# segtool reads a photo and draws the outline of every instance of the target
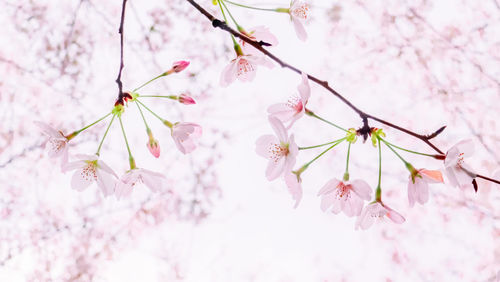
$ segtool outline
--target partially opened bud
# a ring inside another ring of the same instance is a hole
[[[187,105],[196,104],[195,100],[191,97],[185,94],[181,94],[178,98],[178,101],[183,104]]]
[[[186,61],[178,61],[173,64],[172,70],[177,73],[182,71],[189,66],[190,62]]]
[[[146,145],[152,155],[156,158],[158,158],[160,155],[160,146],[158,142],[158,140],[154,139],[152,133],[148,127],[147,133],[148,131],[149,140]]]

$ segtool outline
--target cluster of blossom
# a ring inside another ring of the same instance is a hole
[[[130,92],[122,92],[111,112],[87,126],[68,135],[64,135],[63,133],[40,121],[34,122],[48,138],[45,146],[50,158],[61,158],[61,169],[64,173],[75,169],[71,182],[72,188],[81,192],[95,182],[105,196],[114,195],[118,198],[129,196],[136,184],[142,183],[154,192],[161,191],[165,184],[165,178],[162,174],[145,169],[137,167],[129,146],[121,117],[128,102],[134,102],[137,106],[145,125],[148,138],[146,145],[150,153],[157,159],[160,155],[160,144],[153,136],[152,132],[147,123],[141,108],[147,110],[171,130],[171,136],[178,150],[184,154],[188,154],[196,149],[198,141],[202,134],[202,128],[198,124],[187,122],[178,122],[174,123],[162,118],[138,99],[144,97],[155,97],[172,99],[186,105],[196,104],[193,98],[185,94],[164,96],[154,95],[140,95],[137,91],[144,86],[157,79],[171,74],[181,72],[190,64],[186,61],[180,61],[173,64],[172,68],[156,77]],[[115,118],[119,120],[129,156],[130,170],[120,177],[99,157],[101,148],[109,130]],[[110,116],[112,117],[102,138],[95,155],[89,155],[75,154],[76,161],[69,161],[68,152],[69,142],[80,133]]]
[[[240,33],[257,42],[261,42],[268,46],[275,46],[279,43],[277,39],[265,26],[259,26],[246,30],[240,25],[236,21],[227,7],[226,3],[245,8],[289,14],[291,20],[294,26],[298,38],[304,42],[307,38],[307,34],[303,25],[308,18],[309,9],[309,5],[304,2],[295,0],[291,2],[288,8],[265,9],[248,6],[225,0],[214,0],[213,4],[219,6],[226,22],[227,20],[224,10],[228,13]],[[253,80],[256,74],[257,66],[261,65],[272,69],[273,64],[259,51],[252,46],[240,39],[238,43],[232,35],[236,56],[223,71],[220,78],[220,85],[224,87],[227,86],[236,80],[243,82],[249,82]]]
[[[372,189],[366,181],[359,179],[350,182],[348,168],[350,147],[361,133],[353,128],[346,130],[318,116],[306,107],[311,92],[309,87],[307,75],[303,73],[301,82],[298,87],[298,95],[291,97],[288,102],[271,105],[268,109],[268,120],[275,134],[261,136],[256,142],[256,153],[268,160],[266,175],[267,179],[271,181],[282,176],[290,194],[295,202],[294,208],[300,203],[302,196],[301,174],[307,169],[309,165],[335,146],[345,141],[349,144],[346,169],[342,179],[334,178],[328,181],[316,194],[322,198],[320,206],[323,211],[330,211],[336,214],[342,212],[349,217],[357,217],[355,228],[367,229],[374,223],[375,219],[382,219],[386,217],[399,224],[405,221],[403,216],[389,207],[382,200],[380,163],[379,167],[379,182],[376,189],[375,197],[372,201]],[[429,200],[429,184],[436,183],[444,183],[441,171],[436,170],[416,169],[399,154],[395,149],[430,157],[444,161],[444,170],[450,184],[465,189],[474,185],[476,175],[464,160],[473,153],[473,144],[471,140],[462,141],[449,149],[446,155],[435,155],[420,153],[396,146],[384,139],[385,135],[382,129],[372,128],[370,134],[373,145],[379,148],[379,159],[381,163],[381,141],[401,159],[410,173],[408,184],[408,200],[411,208],[416,202],[423,205]],[[340,139],[323,144],[307,147],[299,147],[295,142],[294,135],[287,132],[297,120],[305,114],[318,119],[345,131],[347,135]],[[311,149],[330,145],[329,147],[312,160],[296,170],[293,170],[299,150]],[[371,201],[365,207],[365,201]]]

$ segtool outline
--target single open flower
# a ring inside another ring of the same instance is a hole
[[[202,129],[200,125],[194,123],[184,122],[179,122],[174,124],[171,128],[171,134],[175,144],[180,151],[184,154],[190,153],[196,149],[198,142],[202,135]]]
[[[442,172],[435,170],[417,169],[419,170],[414,169],[409,177],[408,188],[408,198],[410,207],[413,207],[416,201],[422,205],[428,201],[429,197],[429,189],[428,185],[432,183],[442,183],[443,181]]]
[[[374,223],[376,219],[382,220],[386,217],[395,223],[401,224],[405,221],[404,217],[381,202],[377,201],[369,204],[362,210],[361,214],[357,219],[355,226],[355,230],[356,229],[360,228],[364,230],[368,229]]]
[[[294,122],[303,116],[305,112],[305,108],[311,93],[307,74],[302,73],[302,80],[297,88],[300,96],[293,96],[289,99],[287,103],[280,103],[269,106],[267,110],[269,115],[277,118],[284,123],[288,123],[287,128],[288,130],[294,123]]]
[[[157,192],[162,190],[164,185],[165,178],[162,174],[145,169],[139,168],[135,168],[126,172],[119,180],[116,185],[115,192],[115,196],[119,199],[122,197],[127,197],[132,191],[136,184],[141,183],[145,185],[153,192]]]
[[[42,133],[49,137],[45,145],[45,149],[46,149],[50,158],[56,158],[61,157],[62,161],[62,165],[66,165],[68,158],[68,142],[69,140],[65,137],[61,131],[58,131],[46,124],[42,122],[38,121],[34,121],[35,125],[36,125],[41,129]]]
[[[257,26],[246,31],[243,33],[253,40],[259,42],[261,41],[271,45],[272,46],[276,46],[278,43],[278,39],[271,33],[267,27],[261,26]],[[254,47],[244,41],[240,39],[239,42],[242,48],[244,54],[257,55],[257,56],[263,54]]]
[[[293,0],[290,5],[289,12],[291,20],[294,26],[294,28],[298,38],[304,42],[307,38],[307,34],[303,25],[306,20],[307,20],[309,11],[309,5],[306,3],[302,1],[298,0]]]
[[[94,155],[77,155],[78,161],[67,163],[63,168],[63,172],[66,172],[70,170],[76,170],[72,177],[71,184],[72,188],[78,191],[82,191],[95,182],[106,197],[114,193],[115,183],[118,177],[112,169],[102,161],[98,159],[98,156]]]
[[[301,180],[300,176],[290,171],[286,171],[285,174],[284,179],[288,189],[288,191],[292,197],[295,201],[294,208],[297,208],[302,198],[303,193],[302,190],[301,184],[302,180]]]
[[[274,117],[268,117],[269,121],[276,135],[265,135],[260,137],[256,142],[256,153],[263,157],[269,159],[268,165],[266,171],[266,176],[269,181],[276,179],[285,172],[291,171],[296,161],[296,157],[298,153],[298,147],[294,141],[294,135],[289,136],[284,126],[280,120]]]
[[[476,175],[472,170],[465,162],[465,158],[470,157],[474,151],[474,145],[472,140],[463,140],[458,143],[448,150],[446,157],[444,161],[445,171],[446,176],[452,185],[464,189],[468,187],[473,187],[472,182]]]
[[[250,82],[255,78],[257,66],[262,65],[271,68],[273,67],[273,64],[267,60],[264,56],[246,55],[241,54],[234,59],[230,63],[223,71],[221,75],[220,82],[220,86],[226,87],[237,79],[242,82]]]
[[[368,201],[371,197],[372,190],[366,182],[362,180],[355,180],[351,182],[347,181],[343,182],[335,178],[325,184],[322,189],[318,192],[318,196],[322,196],[321,203],[321,208],[324,212],[331,208],[333,213],[338,214],[341,210],[346,215],[350,217],[360,215],[364,204],[364,200]]]

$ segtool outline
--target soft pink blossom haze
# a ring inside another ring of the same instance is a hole
[[[478,179],[479,190],[455,188],[447,177],[443,161],[401,152],[414,167],[442,171],[446,182],[429,185],[428,202],[410,207],[408,197],[408,170],[392,152],[382,147],[383,204],[396,213],[393,218],[375,222],[366,230],[354,230],[357,218],[322,210],[318,192],[330,179],[342,179],[346,163],[347,146],[343,143],[330,150],[287,186],[282,176],[268,182],[265,171],[269,161],[255,153],[257,138],[274,133],[268,121],[268,107],[300,94],[296,86],[304,84],[301,75],[279,67],[259,67],[247,77],[237,79],[237,68],[231,68],[219,86],[224,69],[237,57],[229,34],[216,28],[186,1],[128,0],[126,12],[123,81],[124,90],[130,91],[182,61],[174,73],[157,80],[138,91],[142,95],[189,95],[197,104],[186,105],[170,99],[143,97],[142,101],[167,121],[200,124],[175,133],[147,111],[143,113],[159,145],[158,150],[149,146],[147,130],[136,106],[130,101],[121,117],[135,161],[139,171],[129,172],[129,158],[118,120],[112,125],[98,157],[113,170],[104,177],[122,177],[121,193],[107,198],[108,186],[92,183],[82,191],[72,189],[73,171],[61,173],[64,157],[50,158],[45,147],[45,140],[68,149],[70,163],[79,159],[75,155],[94,155],[110,119],[76,135],[67,145],[57,132],[68,135],[103,116],[113,108],[118,92],[116,80],[120,61],[119,25],[122,1],[0,0],[0,281],[428,281],[498,281],[500,266],[500,186]],[[500,165],[500,7],[498,0],[325,1],[308,1],[307,20],[294,14],[254,11],[227,5],[245,31],[264,25],[280,42],[268,50],[307,73],[321,78],[362,110],[425,135],[447,124],[446,130],[432,141],[445,151],[462,140],[471,139],[475,153],[465,160],[472,171],[493,177]],[[345,128],[358,128],[363,125],[358,115],[311,80],[307,108]],[[302,113],[287,132],[299,147],[312,146],[345,137],[343,132]],[[378,150],[360,138],[351,146],[349,171],[351,180],[363,179],[374,191],[378,180]],[[371,120],[370,125],[383,129],[391,143],[420,152],[435,153],[422,142]],[[290,8],[290,1],[258,1],[242,0],[238,3],[270,8]],[[296,157],[294,170],[314,158],[321,150],[301,150]],[[199,4],[221,19],[220,9],[209,0],[199,0]],[[40,121],[55,129],[44,132],[36,123]],[[156,182],[162,182],[163,190],[155,191]]]

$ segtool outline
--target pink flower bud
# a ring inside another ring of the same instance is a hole
[[[185,94],[181,94],[178,98],[178,101],[183,104],[187,105],[196,104],[195,100],[191,97]]]
[[[186,61],[179,61],[174,63],[172,68],[174,72],[176,72],[177,73],[182,71],[189,66],[190,62]]]
[[[159,158],[160,154],[160,145],[159,145],[157,140],[151,137],[150,138],[147,144],[147,147],[152,155],[156,158]]]

